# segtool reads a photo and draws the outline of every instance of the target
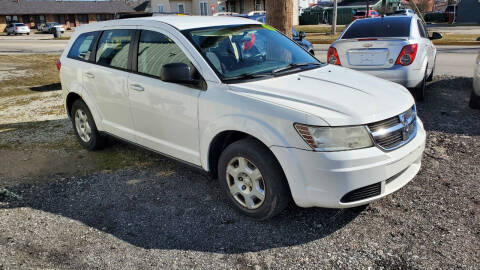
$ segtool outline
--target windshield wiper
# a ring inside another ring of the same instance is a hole
[[[224,79],[224,81],[241,80],[255,79],[256,78],[271,77],[272,75],[273,74],[257,73],[245,73],[243,74],[231,77]]]
[[[276,69],[272,71],[272,74],[275,74],[290,70],[295,69],[301,67],[310,66],[315,65],[313,66],[318,66],[322,65],[321,63],[313,62],[309,62],[307,63],[292,63],[284,67]]]

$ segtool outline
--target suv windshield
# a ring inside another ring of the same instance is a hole
[[[347,29],[341,38],[344,39],[358,38],[375,37],[406,37],[410,36],[411,17],[398,17],[390,17],[359,20],[354,21]]]
[[[216,72],[223,81],[228,81],[250,79],[280,75],[315,68],[321,65],[321,63],[298,45],[269,26],[263,25],[233,25],[227,26],[213,27],[198,29],[187,30],[183,32],[192,42],[198,50]]]

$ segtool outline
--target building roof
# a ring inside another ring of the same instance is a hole
[[[257,21],[239,17],[227,16],[154,16],[152,17],[147,17],[127,19],[125,20],[148,21],[157,21],[165,23],[171,25],[179,30],[183,30],[197,28],[209,27],[227,25],[233,25],[256,24],[262,24]]]
[[[36,14],[40,15],[51,14],[106,14],[129,13],[135,12],[134,10],[122,1],[43,1],[25,1],[21,0],[17,2],[16,0],[0,0],[0,15],[25,15]]]

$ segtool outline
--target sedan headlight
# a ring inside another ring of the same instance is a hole
[[[364,148],[373,146],[373,143],[369,134],[364,126],[338,127],[322,127],[310,126],[297,123],[294,125],[297,131],[304,140],[308,144],[316,151],[340,151]]]

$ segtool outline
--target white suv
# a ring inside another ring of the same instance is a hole
[[[300,207],[319,207],[342,208],[363,205],[392,193],[408,183],[419,171],[425,143],[425,133],[422,122],[417,116],[414,101],[408,90],[397,84],[345,68],[321,63],[293,41],[266,25],[248,19],[227,17],[160,16],[103,22],[78,27],[57,64],[60,73],[66,108],[80,143],[89,150],[101,148],[106,135],[112,135],[203,169],[219,179],[219,184],[234,206],[246,215],[264,219],[276,215],[288,205],[291,199]]]

